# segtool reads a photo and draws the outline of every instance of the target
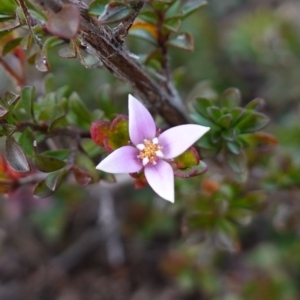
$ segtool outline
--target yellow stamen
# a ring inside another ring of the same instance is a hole
[[[141,144],[137,145],[137,147],[140,151],[138,157],[139,158],[142,160],[144,166],[148,164],[149,163],[156,164],[158,158],[162,158],[163,156],[162,149],[163,147],[162,146],[158,144],[158,139],[156,138],[155,137],[152,141],[150,140],[145,139],[143,144]]]

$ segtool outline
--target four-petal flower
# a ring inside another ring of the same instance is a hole
[[[143,170],[146,178],[149,184],[156,193],[163,198],[174,203],[174,175],[172,167],[168,161],[180,155],[186,150],[208,131],[209,127],[193,124],[182,125],[171,128],[165,131],[158,136],[155,123],[149,111],[135,98],[129,94],[129,133],[131,144],[120,148],[114,151],[97,165],[97,169],[110,173],[132,173],[139,172]]]

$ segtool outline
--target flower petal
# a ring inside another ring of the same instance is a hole
[[[164,158],[169,159],[174,158],[181,154],[191,146],[211,128],[205,127],[200,125],[192,124],[183,125],[174,127],[169,129],[162,133],[159,137],[159,142],[162,147],[163,145],[163,150]]]
[[[144,105],[131,95],[129,95],[129,135],[132,142],[136,145],[142,143],[146,139],[151,139],[151,140],[155,137],[156,131],[156,126],[154,121],[151,115],[148,110],[144,106]]]
[[[145,168],[144,173],[145,171],[145,176],[149,184],[154,191],[161,197],[173,203],[174,201],[174,175],[173,170],[170,164],[162,160],[159,160],[156,165],[148,164]]]
[[[96,169],[110,173],[133,173],[137,172],[141,170],[143,166],[141,161],[137,158],[138,154],[138,150],[131,146],[125,146],[118,149],[113,152],[103,160],[96,166]]]

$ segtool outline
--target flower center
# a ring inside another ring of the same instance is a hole
[[[164,157],[162,150],[164,148],[158,143],[158,139],[157,137],[153,139],[151,140],[153,141],[145,139],[143,143],[141,144],[136,145],[136,148],[140,150],[139,155],[138,153],[138,158],[142,160],[143,165],[146,166],[149,162],[155,165],[158,159]]]

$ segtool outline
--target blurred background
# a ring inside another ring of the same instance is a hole
[[[32,197],[32,187],[20,188],[9,195],[1,197],[0,208],[0,299],[49,300],[124,300],[177,300],[293,300],[300,299],[300,122],[300,18],[300,2],[296,0],[208,0],[208,4],[183,22],[182,29],[190,32],[194,38],[195,52],[184,52],[178,49],[170,49],[170,61],[176,86],[187,103],[196,95],[200,94],[216,100],[226,88],[237,87],[242,93],[242,106],[258,96],[266,100],[262,110],[271,120],[265,131],[274,135],[279,141],[279,146],[270,152],[249,151],[247,180],[232,180],[229,170],[218,164],[218,159],[208,158],[204,160],[210,169],[204,175],[188,180],[176,179],[177,196],[175,205],[158,198],[149,188],[136,190],[130,178],[123,176],[117,177],[117,183],[102,182],[85,188],[79,187],[72,178],[50,197],[40,199]],[[115,111],[127,114],[126,107],[129,87],[118,81],[104,69],[85,68],[78,59],[62,60],[54,49],[50,56],[50,73],[41,73],[32,66],[26,65],[27,83],[36,86],[38,96],[45,93],[44,80],[51,81],[53,91],[67,85],[79,94],[88,108],[94,110],[98,108],[104,93]],[[17,92],[10,76],[0,67],[0,95],[9,90]],[[126,43],[134,53],[141,54],[150,46],[130,36]]]

